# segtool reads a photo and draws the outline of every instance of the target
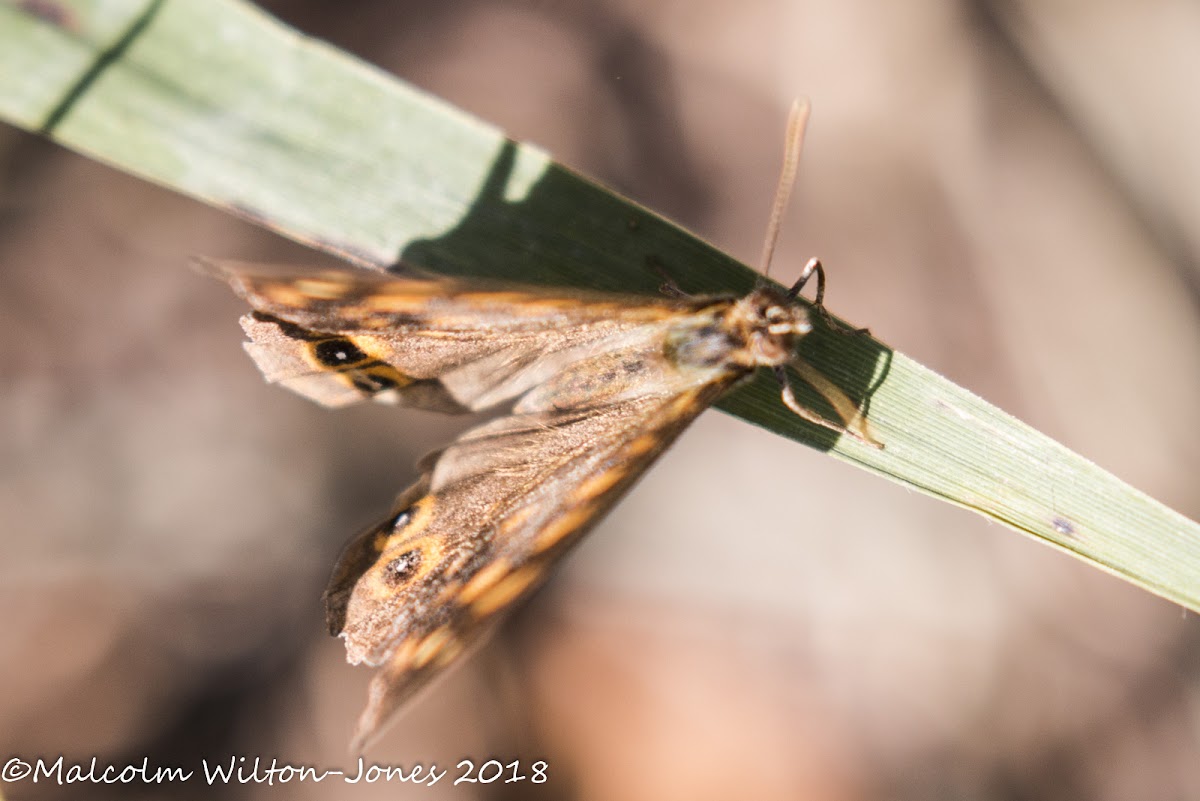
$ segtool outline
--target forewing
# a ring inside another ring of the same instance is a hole
[[[359,722],[356,742],[361,748],[399,706],[431,677],[472,645],[506,610],[541,584],[551,564],[603,515],[689,423],[738,377],[724,372],[684,389],[652,381],[639,394],[634,376],[608,383],[607,399],[594,407],[554,410],[551,403],[530,403],[523,411],[470,430],[433,459],[422,479],[401,497],[390,519],[356,539],[344,552],[325,596],[330,627],[345,638],[349,662],[382,666],[371,685],[368,704]],[[577,389],[596,378],[563,376],[560,385]],[[595,365],[584,364],[579,369],[593,372]]]
[[[527,288],[493,287],[447,279],[399,277],[362,270],[314,269],[230,262],[209,262],[204,268],[225,280],[256,310],[241,320],[249,339],[245,347],[267,378],[325,405],[339,406],[370,398],[451,412],[484,409],[517,396],[562,371],[568,365],[604,353],[637,348],[657,338],[671,321],[711,303],[706,300],[662,299]]]
[[[356,737],[360,747],[413,692],[476,641],[506,609],[542,583],[550,565],[599,518],[694,417],[745,372],[720,360],[681,360],[674,351],[692,330],[713,331],[727,299],[662,299],[508,288],[344,270],[313,270],[234,263],[207,264],[256,309],[242,321],[251,341],[245,346],[268,378],[330,406],[372,397],[452,411],[479,409],[520,396],[510,415],[473,429],[427,461],[420,481],[400,496],[390,518],[356,538],[343,552],[325,595],[330,630],[345,637],[349,661],[379,666]]]

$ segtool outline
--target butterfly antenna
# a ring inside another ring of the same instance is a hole
[[[804,138],[811,107],[810,102],[806,99],[794,101],[789,112],[783,164],[772,207],[760,262],[760,270],[764,276],[768,274],[784,214],[788,206],[794,185]]]

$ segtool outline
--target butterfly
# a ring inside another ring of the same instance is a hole
[[[324,599],[330,632],[344,639],[348,662],[378,667],[353,742],[360,750],[414,693],[479,640],[506,611],[542,584],[551,566],[603,516],[698,414],[762,366],[776,372],[784,404],[805,419],[877,446],[851,400],[826,378],[794,357],[797,341],[811,330],[810,309],[797,296],[811,276],[817,275],[816,309],[823,314],[824,270],[814,258],[789,292],[766,284],[742,297],[694,297],[675,290],[662,297],[630,296],[352,270],[320,270],[231,262],[207,262],[207,269],[226,281],[254,310],[240,321],[249,339],[245,347],[267,379],[329,407],[370,399],[454,413],[475,412],[511,403],[505,415],[469,430],[419,463],[420,480],[400,494],[387,517],[349,542],[334,568]],[[764,253],[767,264],[794,176],[807,108],[793,109],[787,154]],[[846,423],[835,423],[797,403],[784,370],[793,363]]]

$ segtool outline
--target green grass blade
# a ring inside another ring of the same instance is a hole
[[[507,140],[501,132],[235,0],[2,0],[0,4],[0,117],[121,169],[239,214],[300,241],[376,267],[404,260],[442,272],[611,289],[654,291],[660,279],[647,265],[657,261],[689,291],[744,291],[757,281],[755,273],[661,218],[558,166],[538,149]],[[1200,527],[987,403],[871,339],[821,331],[806,339],[802,355],[868,408],[872,427],[887,449],[877,451],[805,424],[785,410],[768,375],[728,397],[721,408],[788,437],[819,447],[890,478],[1002,522],[1200,612]],[[815,394],[801,397],[820,408]]]

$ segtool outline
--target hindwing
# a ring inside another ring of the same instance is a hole
[[[677,394],[657,394],[584,408],[533,411],[504,417],[473,429],[427,461],[424,476],[399,498],[393,512],[384,522],[360,535],[344,550],[325,596],[330,629],[345,639],[349,661],[382,667],[371,684],[368,704],[359,722],[355,743],[363,746],[390,715],[431,677],[477,641],[506,610],[541,585],[551,565],[606,512],[689,423],[736,379],[732,376]]]

